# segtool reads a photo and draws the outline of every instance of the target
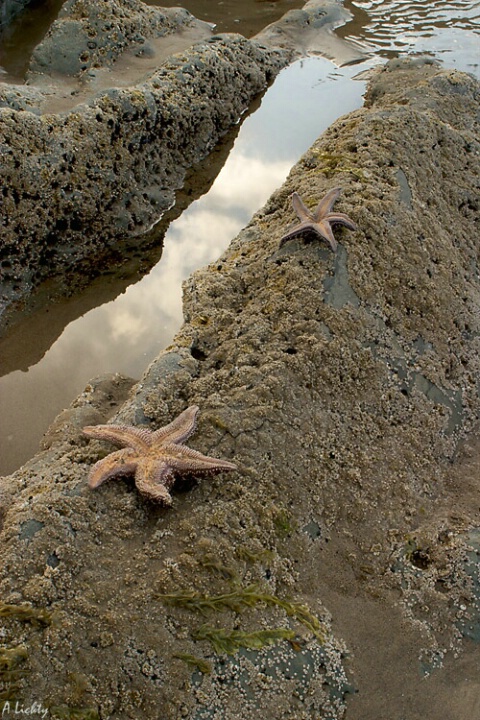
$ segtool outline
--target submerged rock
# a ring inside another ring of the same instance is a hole
[[[343,3],[336,0],[308,0],[301,9],[293,9],[288,12],[279,20],[266,27],[257,35],[257,39],[273,47],[278,47],[301,56],[312,54],[318,54],[333,60],[340,66],[357,63],[364,59],[366,55],[365,49],[351,41],[337,37],[332,30],[350,20],[352,16]]]
[[[3,685],[25,704],[40,699],[54,717],[74,711],[104,718],[147,717],[238,720],[291,718],[398,717],[441,719],[473,715],[475,697],[464,690],[477,682],[477,648],[470,645],[479,607],[476,557],[466,530],[480,525],[478,482],[480,445],[475,429],[480,406],[478,393],[480,280],[478,273],[479,83],[470,77],[426,62],[391,61],[372,79],[364,108],[340,119],[309,149],[280,188],[216,263],[195,273],[184,286],[185,323],[169,349],[155,360],[115,416],[115,422],[159,428],[191,404],[200,405],[200,423],[193,445],[202,452],[235,461],[239,472],[175,488],[173,509],[166,510],[144,502],[128,479],[110,481],[94,493],[85,486],[89,467],[112,448],[88,442],[77,430],[74,408],[66,415],[66,439],[59,438],[63,419],[50,434],[46,450],[3,483],[1,570],[4,610],[3,653],[16,658],[18,672]],[[341,248],[336,256],[317,239],[293,239],[279,248],[280,239],[294,219],[289,197],[296,190],[310,207],[334,185],[344,188],[337,209],[355,219],[357,231],[335,230]],[[88,415],[88,396],[80,403],[81,419]]]

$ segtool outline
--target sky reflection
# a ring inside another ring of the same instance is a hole
[[[113,301],[96,308],[70,324],[41,360],[26,372],[14,371],[0,380],[0,391],[3,411],[0,417],[0,437],[4,438],[0,463],[0,474],[11,472],[35,452],[42,435],[55,416],[70,403],[92,377],[109,372],[117,372],[138,378],[151,360],[169,344],[182,322],[181,284],[194,270],[215,260],[275,189],[282,184],[292,166],[331,122],[341,115],[361,106],[365,83],[351,79],[366,65],[338,69],[327,59],[312,57],[295,63],[283,71],[265,95],[259,109],[245,120],[226,163],[208,193],[193,203],[170,226],[165,236],[163,254],[160,262],[139,282],[131,286]],[[32,413],[32,398],[36,401]]]

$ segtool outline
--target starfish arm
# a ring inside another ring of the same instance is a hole
[[[122,425],[98,425],[96,426],[88,426],[83,428],[83,433],[89,437],[102,440],[106,440],[119,446],[128,447],[135,449],[139,452],[146,451],[151,444],[151,431],[145,428],[124,426]]]
[[[110,454],[93,465],[90,471],[88,479],[88,484],[91,489],[95,489],[105,481],[111,478],[132,475],[136,472],[138,457],[135,451],[130,449],[122,449]]]
[[[314,224],[311,219],[297,224],[286,234],[280,239],[279,247],[281,247],[289,240],[299,235],[314,231]]]
[[[344,226],[351,230],[356,230],[356,225],[346,214],[342,213],[329,213],[322,219],[331,224],[339,224]]]
[[[175,477],[165,461],[159,460],[149,459],[140,461],[138,464],[135,480],[136,485],[139,492],[150,500],[169,507],[173,503],[169,490],[173,484]]]
[[[300,196],[297,192],[293,192],[291,196],[292,205],[297,215],[302,222],[306,221],[310,221],[314,219],[312,214],[308,208],[304,204]]]
[[[334,188],[327,193],[319,202],[313,214],[314,219],[317,221],[321,220],[325,215],[331,211],[333,206],[341,192],[341,188]]]
[[[232,470],[236,470],[237,466],[233,463],[228,461],[204,455],[198,451],[188,447],[180,446],[164,446],[165,462],[172,471],[178,474],[187,473],[195,474],[202,473],[214,473]]]
[[[319,235],[329,243],[333,252],[336,252],[338,244],[335,238],[331,227],[328,221],[323,220],[319,222],[314,225],[315,230],[317,233]]]
[[[183,412],[169,424],[153,432],[152,437],[152,444],[163,443],[171,443],[180,444],[186,441],[194,432],[196,425],[196,417],[199,410],[199,406],[193,405],[188,408]]]

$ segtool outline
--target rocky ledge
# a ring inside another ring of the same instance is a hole
[[[184,287],[184,324],[171,346],[156,359],[137,385],[118,377],[92,382],[46,436],[44,451],[2,484],[2,531],[1,540],[3,697],[17,698],[26,707],[40,701],[53,717],[203,719],[391,717],[444,720],[475,715],[480,617],[479,392],[480,285],[478,254],[480,135],[478,122],[479,84],[472,77],[422,61],[389,62],[371,81],[364,108],[338,120],[305,154],[282,186],[215,264],[194,274]],[[92,492],[85,483],[90,466],[112,448],[82,436],[80,427],[102,422],[128,392],[128,397],[115,414],[115,421],[158,429],[191,405],[200,405],[199,429],[189,444],[204,453],[235,462],[239,470],[195,483],[190,477],[176,484],[172,509],[145,502],[130,479],[111,480]],[[335,209],[351,216],[358,230],[335,229],[339,247],[336,255],[316,237],[294,238],[280,246],[280,239],[295,220],[289,197],[296,190],[309,208],[336,185],[344,189]]]

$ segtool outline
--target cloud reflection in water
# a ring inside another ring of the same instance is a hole
[[[151,272],[112,301],[92,310],[68,325],[40,362],[30,368],[27,373],[16,371],[0,380],[3,413],[0,417],[0,436],[2,440],[0,474],[10,472],[36,452],[40,438],[56,415],[69,404],[91,378],[104,373],[117,372],[138,378],[151,360],[170,343],[182,321],[181,284],[192,271],[217,259],[240,230],[283,182],[292,166],[332,121],[361,105],[365,84],[351,78],[372,63],[337,69],[327,59],[312,57],[295,63],[283,71],[263,98],[260,108],[245,120],[227,161],[208,193],[190,205],[184,213],[171,224],[165,238],[162,258]]]

